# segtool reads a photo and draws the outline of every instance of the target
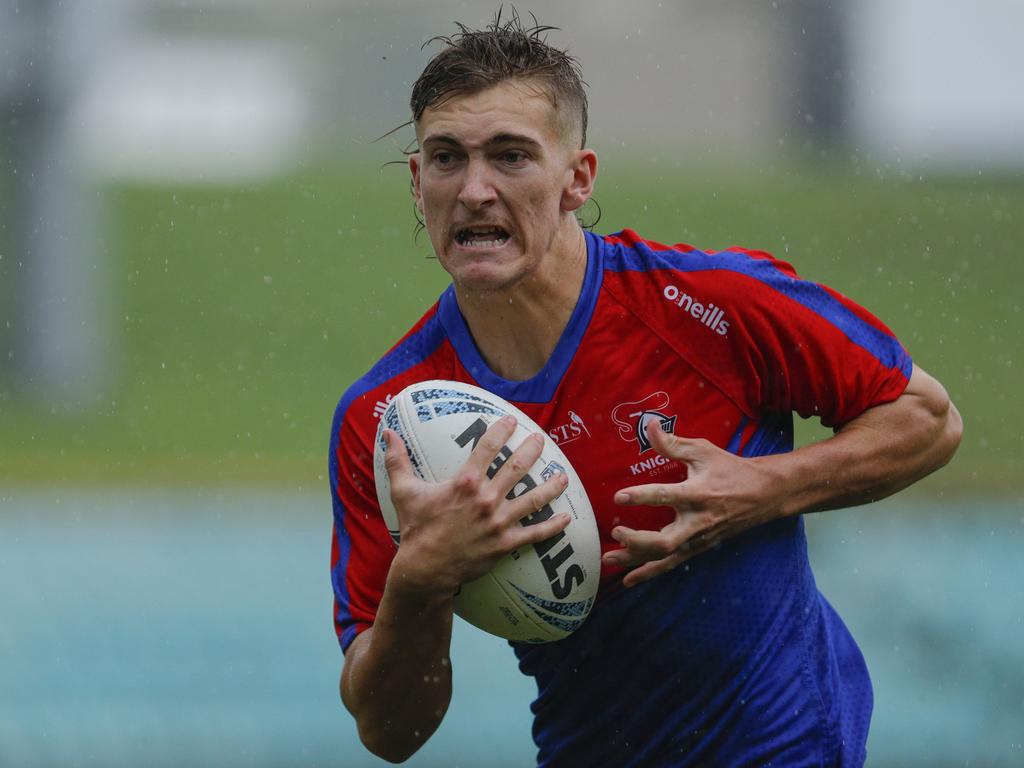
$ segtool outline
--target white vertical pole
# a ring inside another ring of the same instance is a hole
[[[86,76],[97,52],[91,33],[97,28],[81,23],[82,2],[49,0],[0,0],[0,22],[13,68],[2,97],[4,192],[6,202],[5,275],[14,282],[5,292],[12,300],[0,309],[0,323],[10,324],[0,364],[19,393],[62,408],[84,408],[101,393],[112,362],[111,308],[107,299],[109,269],[99,223],[99,192],[76,167],[69,113],[82,77]]]

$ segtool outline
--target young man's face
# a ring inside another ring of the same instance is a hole
[[[549,96],[534,82],[506,81],[479,93],[457,97],[423,113],[416,126],[420,150],[410,157],[415,196],[437,257],[459,288],[478,291],[506,290],[545,265],[560,232],[565,238],[565,219],[588,199],[597,163],[590,150],[578,150],[579,136],[574,122],[557,112]]]

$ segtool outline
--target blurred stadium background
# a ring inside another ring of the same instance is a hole
[[[412,131],[373,141],[407,119],[408,88],[432,51],[427,38],[491,19],[495,3],[328,0],[275,3],[264,0],[0,0],[0,723],[0,766],[378,765],[359,745],[335,692],[341,659],[331,631],[328,568],[330,509],[325,476],[328,425],[337,397],[432,301],[447,283],[414,228],[402,152]],[[811,551],[821,586],[860,639],[877,687],[871,766],[1024,765],[1024,447],[1016,372],[1024,340],[1020,292],[1024,226],[1024,53],[1017,42],[1024,6],[1013,0],[776,0],[572,2],[536,10],[542,22],[564,28],[549,37],[579,55],[591,90],[591,141],[601,157],[599,232],[631,226],[653,238],[714,248],[737,244],[769,250],[873,309],[892,326],[919,362],[946,384],[966,419],[965,444],[950,467],[893,500],[809,519]],[[455,640],[456,699],[439,733],[410,766],[530,766],[529,689],[503,644],[460,625]],[[821,428],[806,423],[801,441],[821,438]]]

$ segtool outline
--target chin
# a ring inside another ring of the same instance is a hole
[[[451,274],[452,280],[458,290],[476,293],[500,293],[511,289],[518,281],[518,277],[513,277],[506,274],[491,273],[487,274],[475,270],[469,273]]]
[[[525,275],[521,267],[485,257],[469,260],[457,257],[452,261],[441,259],[442,266],[449,274],[458,289],[476,292],[499,292],[508,290],[518,283]]]

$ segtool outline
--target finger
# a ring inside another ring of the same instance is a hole
[[[514,416],[506,415],[490,425],[472,451],[464,466],[466,470],[477,476],[482,475],[493,461],[515,431],[517,422]]]
[[[649,439],[656,452],[663,456],[689,464],[705,457],[709,442],[702,439],[694,439],[676,435],[664,431],[657,422],[652,420],[646,426],[646,432]]]
[[[719,536],[706,533],[699,533],[694,537],[686,540],[665,557],[659,558],[647,558],[632,554],[626,549],[606,553],[602,560],[604,564],[621,567],[632,568],[623,579],[624,586],[631,587],[667,572],[698,555],[718,545],[721,540]]]
[[[692,556],[692,553],[677,552],[660,560],[648,562],[628,572],[623,578],[623,586],[628,588],[644,582],[673,569]]]
[[[604,560],[611,565],[627,566],[661,559],[678,552],[689,553],[693,547],[700,544],[709,536],[714,524],[714,517],[708,513],[703,514],[685,513],[659,531],[635,530],[619,525],[611,531],[612,538],[621,543],[623,548],[605,553]]]
[[[634,530],[620,526],[613,529],[611,533],[612,538],[622,544],[622,548],[605,554],[604,559],[611,565],[628,566],[661,559],[674,553],[683,540],[675,538],[670,532],[660,531]]]
[[[525,526],[536,524],[550,518],[554,513],[549,504],[563,492],[568,485],[569,480],[566,474],[559,472],[538,486],[517,497],[508,507],[508,522],[522,521]]]
[[[686,508],[687,498],[684,483],[655,483],[633,486],[622,489],[615,494],[614,499],[615,503],[621,505],[676,506],[681,505]]]
[[[543,521],[526,526],[519,526],[509,529],[507,551],[513,551],[523,546],[539,543],[555,536],[566,528],[572,522],[572,517],[567,513],[558,513]]]
[[[701,554],[718,546],[722,543],[723,537],[717,534],[705,532],[687,540],[682,546],[670,555],[660,560],[656,560],[645,563],[630,571],[623,579],[624,586],[631,587],[665,573]]]
[[[493,479],[497,492],[503,497],[508,495],[513,490],[539,457],[543,449],[544,442],[542,435],[534,433],[529,435],[503,464]]]

